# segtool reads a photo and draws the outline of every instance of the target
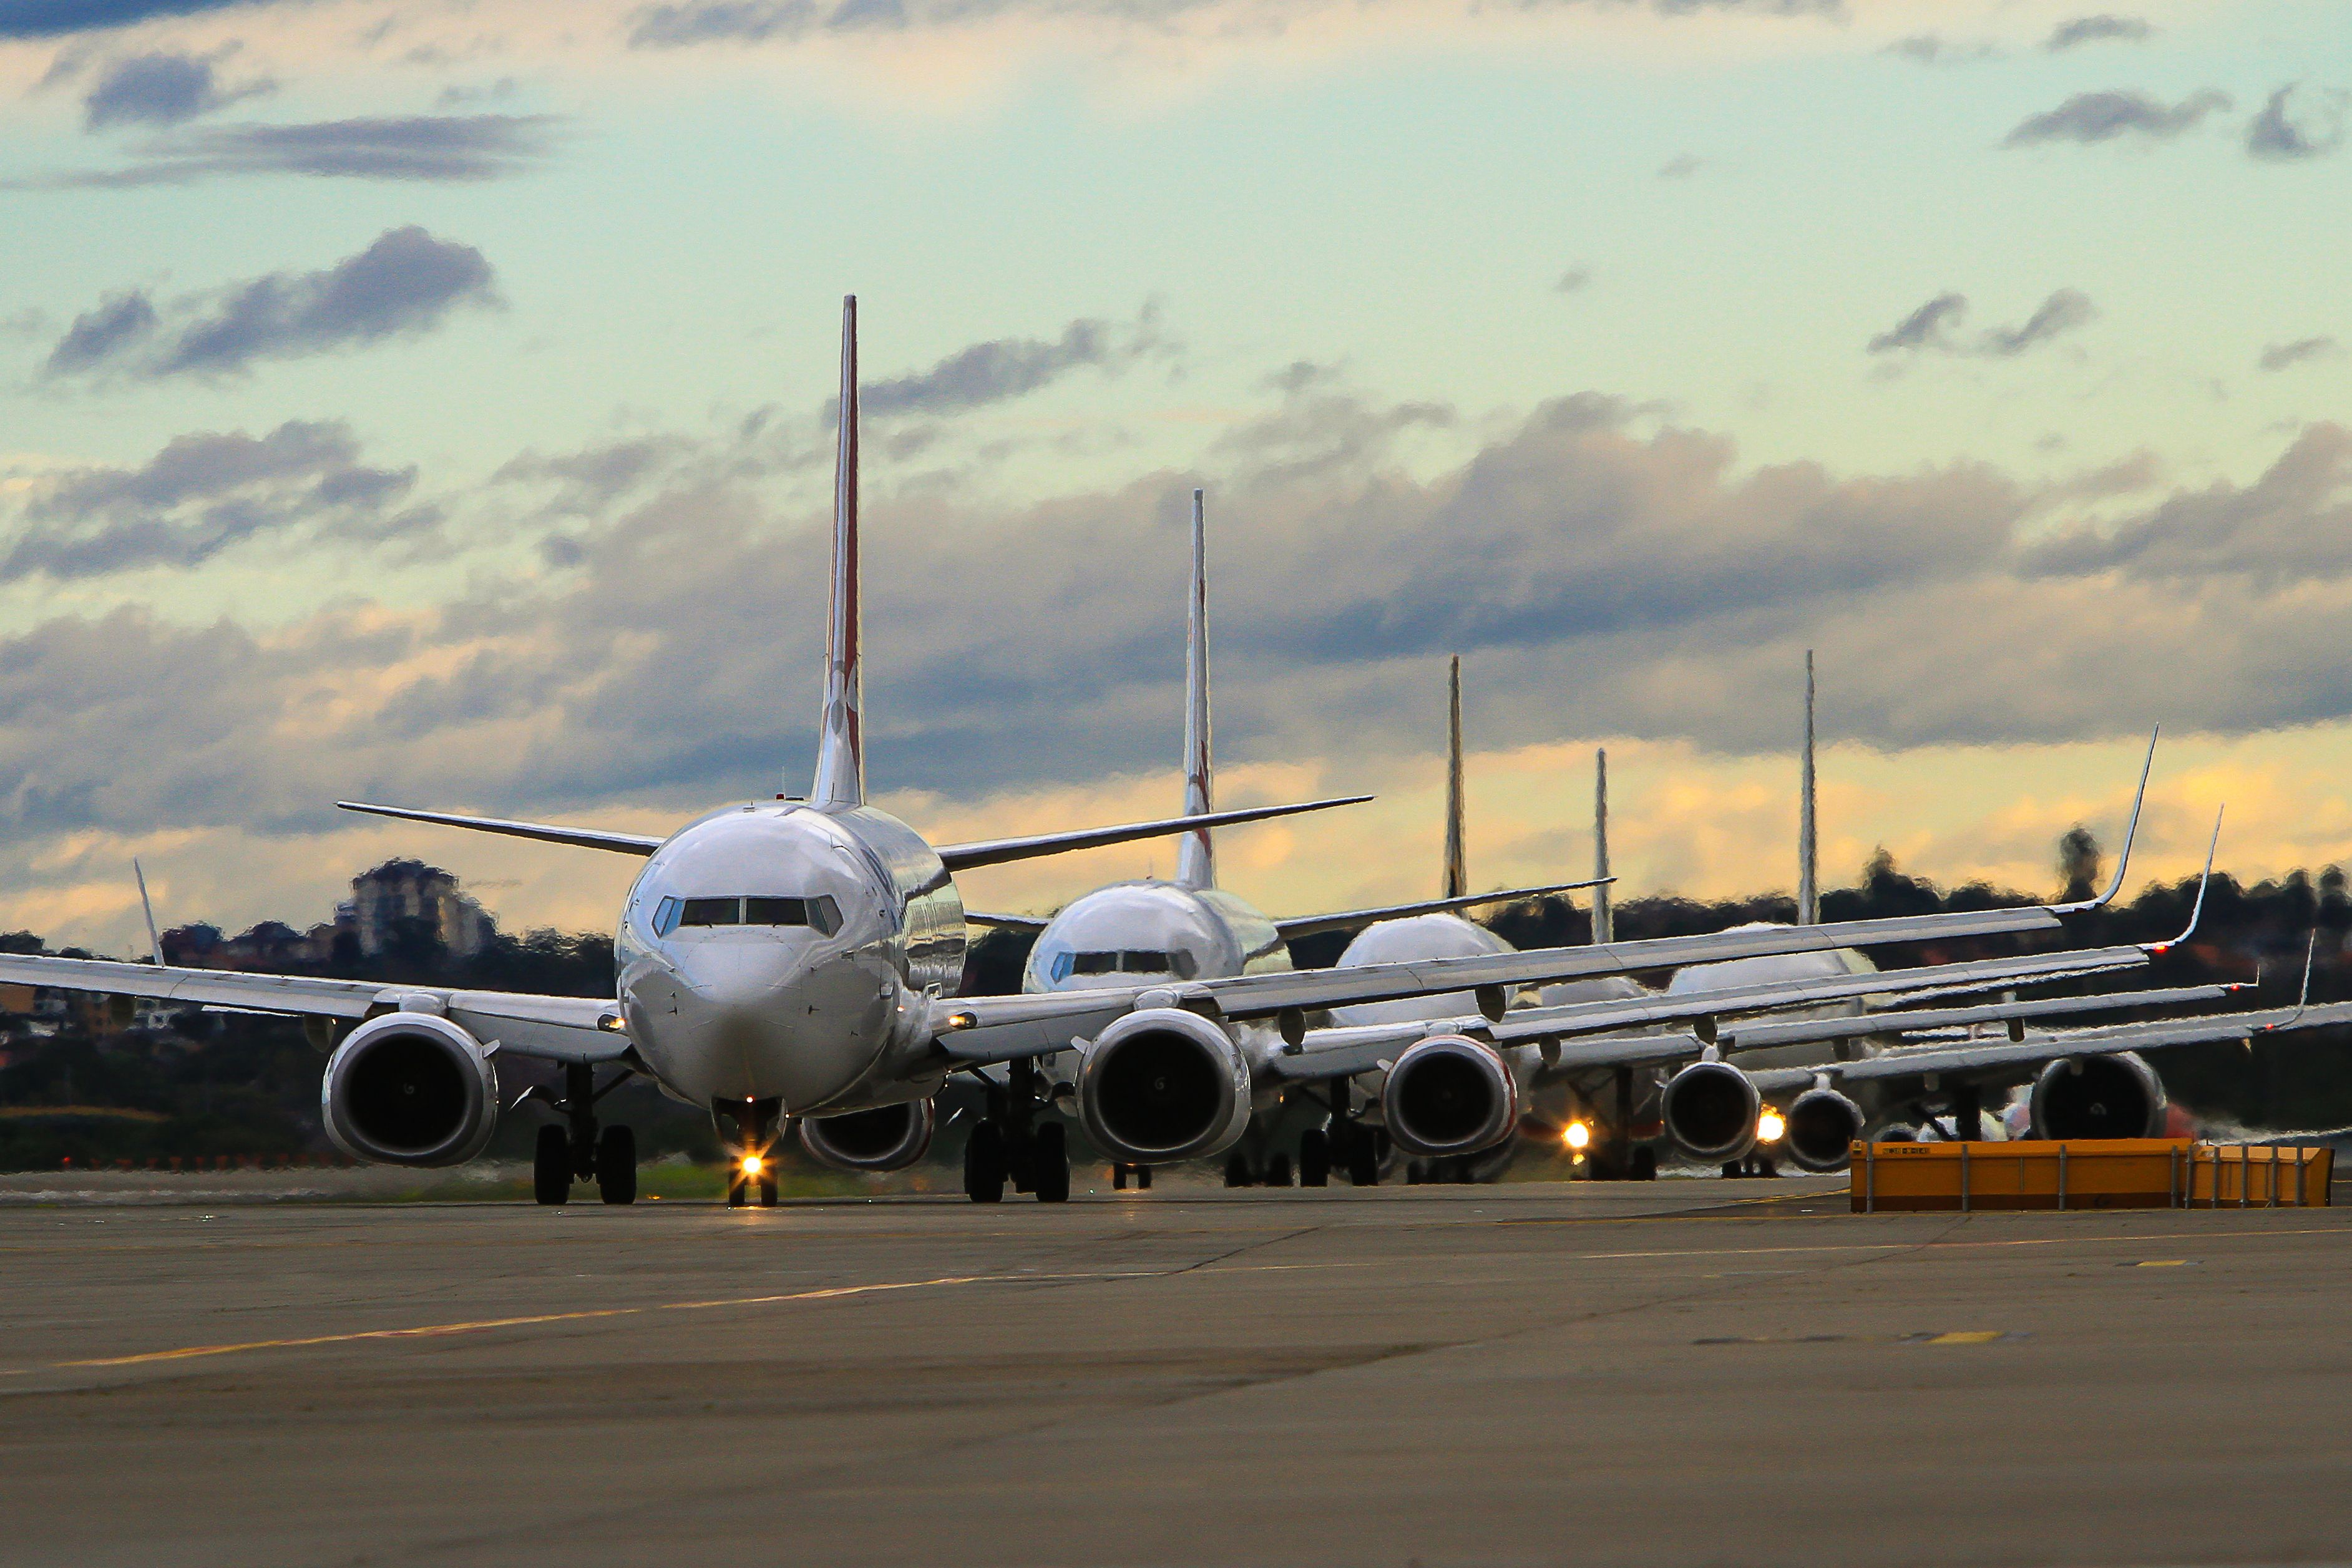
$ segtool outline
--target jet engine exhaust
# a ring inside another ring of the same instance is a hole
[[[1782,1145],[1791,1162],[1805,1172],[1820,1174],[1844,1169],[1850,1163],[1851,1145],[1861,1134],[1864,1122],[1863,1111],[1852,1099],[1830,1088],[1816,1088],[1801,1094],[1788,1108]]]
[[[396,1012],[368,1020],[347,1036],[330,1059],[321,1081],[321,1112],[325,1129],[336,1145],[357,1159],[420,1167],[454,1166],[471,1160],[487,1145],[495,1128],[499,1103],[494,1063],[472,1034],[443,1017],[419,1012]]]
[[[2051,1063],[2035,1081],[2029,1099],[2032,1136],[2050,1139],[2137,1138],[2157,1135],[2162,1129],[2167,1101],[2158,1076],[2143,1058],[2129,1052],[2064,1059]]]
[[[1397,1147],[1415,1156],[1436,1157],[1476,1154],[1508,1140],[1517,1124],[1519,1110],[1517,1084],[1503,1058],[1492,1047],[1462,1036],[1436,1036],[1418,1041],[1400,1055],[1387,1075],[1382,1092],[1383,1120]]]
[[[1221,1028],[1195,1014],[1176,1009],[1151,1009],[1128,1014],[1112,1023],[1087,1047],[1076,1086],[1079,1118],[1090,1140],[1115,1162],[1157,1164],[1213,1155],[1229,1147],[1245,1131],[1250,1113],[1250,1069],[1238,1046]]]
[[[1679,1145],[1695,1156],[1706,1162],[1726,1162],[1742,1158],[1755,1148],[1760,1098],[1751,1080],[1736,1068],[1721,1062],[1702,1061],[1684,1069],[1666,1083],[1661,1097],[1661,1112],[1666,1129]]]
[[[932,1102],[920,1100],[834,1116],[806,1118],[798,1123],[797,1136],[803,1151],[819,1163],[834,1169],[855,1172],[887,1172],[903,1169],[919,1160],[928,1152],[936,1125]]]

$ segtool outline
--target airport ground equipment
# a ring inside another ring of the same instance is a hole
[[[2332,1150],[2326,1146],[2219,1145],[2185,1139],[2126,1138],[2122,1139],[1854,1143],[1850,1167],[1851,1208],[1857,1213],[1911,1210],[2074,1210],[2135,1207],[2266,1207],[2326,1206],[2331,1202]]]

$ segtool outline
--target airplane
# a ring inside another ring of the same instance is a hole
[[[1088,892],[1047,918],[967,911],[972,924],[1036,933],[1021,981],[1024,994],[1085,991],[1150,977],[1163,982],[1289,971],[1289,942],[1323,932],[1443,920],[1486,939],[1445,952],[1399,952],[1397,957],[1476,955],[1508,950],[1452,913],[1484,904],[1513,902],[1593,886],[1589,880],[1472,894],[1460,873],[1459,804],[1461,776],[1457,659],[1448,883],[1439,898],[1294,917],[1270,917],[1217,883],[1213,831],[1204,827],[1183,834],[1173,877],[1129,879]],[[1025,1191],[1027,1151],[1038,1125],[1035,1107],[1072,1105],[1079,1060],[1075,1051],[985,1074],[987,1109],[966,1145],[966,1191],[981,1202],[1001,1194],[1005,1171]],[[1213,752],[1204,492],[1192,492],[1185,663],[1184,811],[1200,815],[1213,810]],[[1261,1106],[1242,1139],[1224,1151],[1226,1186],[1292,1185],[1282,1104]],[[1318,1124],[1301,1135],[1300,1185],[1327,1186],[1331,1159]],[[1151,1183],[1150,1163],[1117,1160],[1112,1170],[1113,1189]]]
[[[807,1146],[855,1168],[886,1168],[919,1158],[934,1129],[933,1094],[949,1074],[1076,1051],[1075,1109],[1097,1147],[1131,1165],[1216,1155],[1241,1139],[1259,1099],[1276,1099],[1287,1082],[1274,1058],[1307,1039],[1307,1015],[1343,1004],[1467,992],[1490,1021],[1519,986],[1765,954],[2051,931],[2115,894],[2067,903],[1314,971],[1132,977],[1083,990],[959,998],[967,934],[957,873],[1012,861],[1289,815],[1363,798],[1208,812],[1118,826],[938,846],[866,800],[862,703],[856,302],[845,300],[825,675],[814,781],[810,796],[724,805],[663,836],[345,801],[352,811],[639,857],[646,861],[618,914],[615,996],[583,998],[26,955],[0,955],[0,982],[296,1016],[328,1056],[321,1080],[321,1114],[331,1139],[358,1159],[418,1167],[462,1165],[487,1146],[502,1110],[497,1065],[501,1054],[558,1064],[564,1088],[542,1099],[562,1120],[540,1129],[533,1193],[543,1205],[566,1202],[574,1177],[593,1177],[604,1202],[635,1200],[635,1139],[625,1125],[598,1126],[596,1102],[631,1073],[709,1111],[730,1135],[730,1206],[774,1203],[772,1146],[788,1121]],[[1494,1086],[1495,1049],[1457,1032],[1405,1045],[1385,1077],[1386,1108],[1431,1093],[1457,1122]],[[1067,1160],[1049,1121],[1032,1154],[1030,1178],[1041,1199],[1066,1197]]]

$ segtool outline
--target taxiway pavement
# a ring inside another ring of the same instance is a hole
[[[1850,1216],[1838,1181],[1129,1194],[981,1209],[950,1198],[808,1203],[763,1211],[691,1207],[20,1207],[0,1212],[0,1560],[12,1564],[379,1564],[1278,1565],[2269,1563],[2352,1558],[2352,1213],[2320,1210]]]

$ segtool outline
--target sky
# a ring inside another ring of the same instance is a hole
[[[1371,791],[1375,804],[1223,836],[1226,883],[1276,914],[1412,897],[1438,881],[1445,658],[1464,657],[1474,883],[1558,881],[1590,866],[1592,752],[1609,749],[1617,891],[1713,896],[1791,886],[1802,656],[1820,663],[1824,873],[1843,881],[1879,846],[1935,880],[2053,887],[2056,837],[2077,821],[2115,841],[2149,729],[2164,726],[2138,881],[2189,874],[2226,800],[2222,863],[2249,878],[2345,861],[2352,821],[2352,14],[2328,0],[0,0],[0,924],[118,952],[140,946],[134,855],[167,923],[325,919],[355,870],[396,852],[449,866],[507,926],[608,926],[634,861],[338,814],[338,797],[659,831],[725,801],[804,789],[814,752],[840,297],[857,293],[864,340],[869,779],[879,800],[939,841],[1162,814],[1177,805],[1186,507],[1207,492],[1221,804]],[[974,907],[1044,911],[1102,880],[1172,865],[1172,847],[1145,846],[974,873]]]

